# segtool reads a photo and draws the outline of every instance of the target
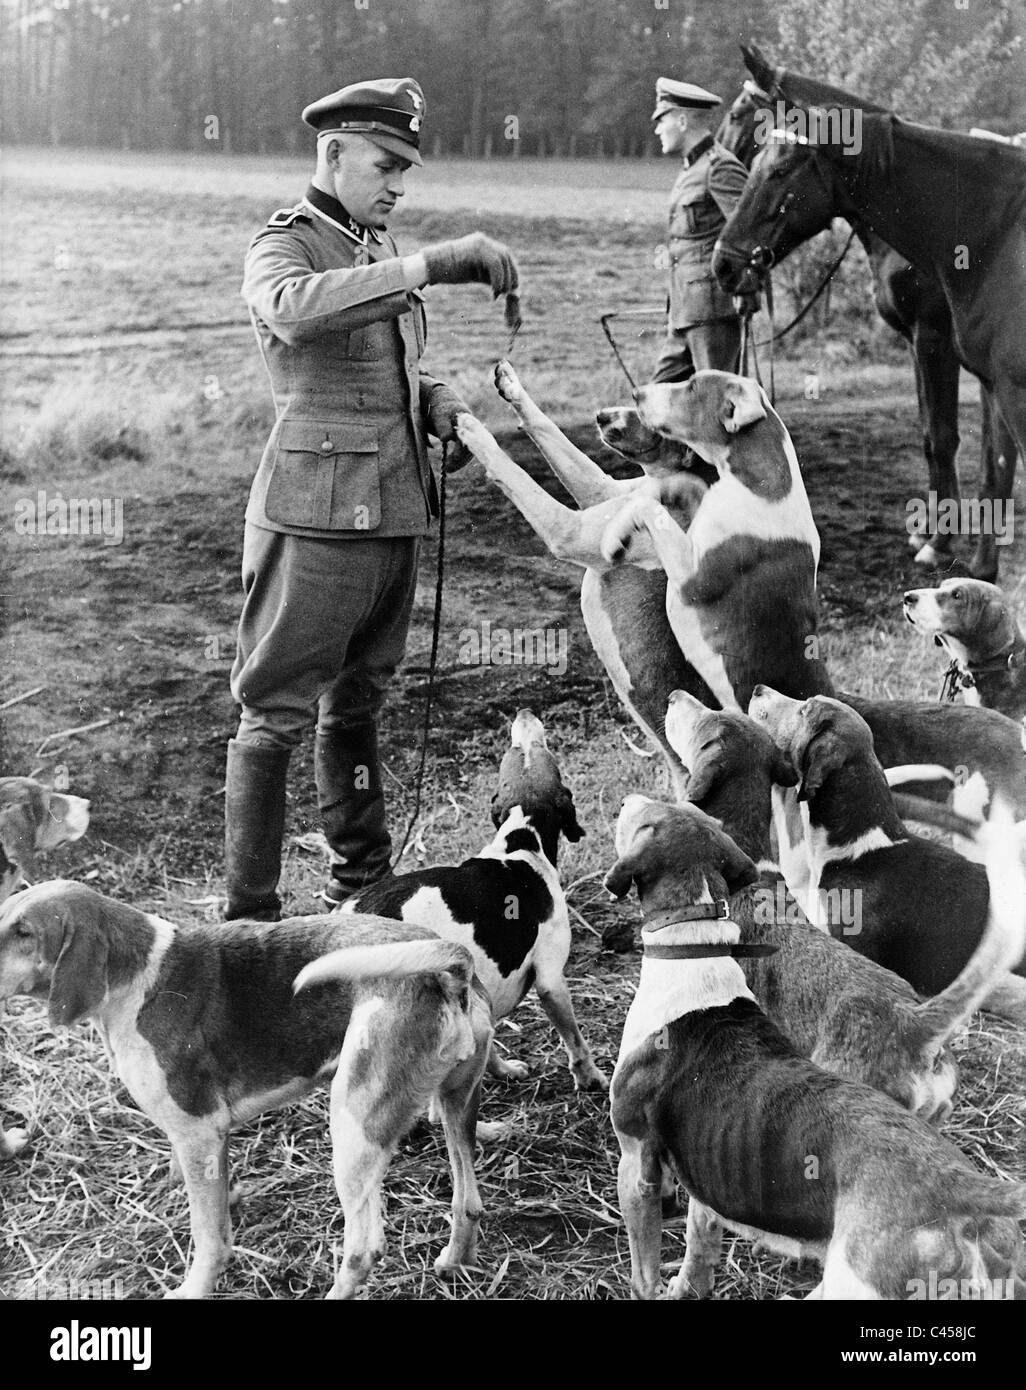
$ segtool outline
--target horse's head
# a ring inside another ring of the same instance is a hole
[[[749,169],[760,147],[756,137],[758,111],[769,101],[751,82],[747,82],[729,108],[715,134],[716,141],[735,155]]]
[[[762,148],[755,159],[744,194],[720,234],[711,265],[723,289],[736,294],[757,290],[767,269],[813,235],[829,227],[834,216],[841,215],[832,170],[810,144],[798,142],[785,131],[771,131],[768,123],[755,131]]]

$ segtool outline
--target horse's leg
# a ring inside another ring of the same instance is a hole
[[[957,467],[959,366],[950,332],[941,333],[918,322],[913,329],[912,344],[924,448],[928,468],[929,490],[935,494],[938,506],[948,498],[957,505],[960,497]],[[934,567],[948,554],[951,544],[951,534],[936,531],[921,540],[914,557],[916,564]]]
[[[1004,522],[1010,514],[1010,500],[1013,489],[1018,452],[1014,435],[1006,423],[995,399],[982,384],[980,388],[982,416],[980,502],[989,502],[990,517],[985,514],[970,569],[974,577],[994,582],[998,579],[998,557],[996,534],[999,530],[1004,534]]]

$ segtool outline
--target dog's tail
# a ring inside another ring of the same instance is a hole
[[[457,943],[436,939],[418,940],[346,947],[332,951],[307,964],[299,973],[294,983],[294,993],[313,985],[329,981],[359,982],[368,979],[401,979],[420,973],[448,974],[461,985],[466,986],[473,976],[473,960],[468,950]]]
[[[976,950],[958,977],[945,990],[918,1006],[917,1019],[922,1028],[924,1044],[928,1050],[939,1050],[962,1026],[987,997],[1004,974],[1016,966],[1026,953],[1026,868],[1023,857],[1024,847],[1022,831],[1016,826],[1006,804],[996,804],[991,819],[979,830],[977,839],[983,844],[989,891],[989,907],[986,927]]]

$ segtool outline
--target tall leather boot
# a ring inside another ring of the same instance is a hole
[[[280,920],[281,904],[277,891],[281,867],[281,852],[284,827],[286,780],[291,750],[243,744],[229,739],[226,772],[225,829],[225,873],[227,892],[226,921],[242,918],[272,921]]]
[[[324,896],[334,904],[390,874],[391,842],[387,827],[376,726],[372,721],[315,736],[315,776],[324,831],[331,851],[331,875]]]

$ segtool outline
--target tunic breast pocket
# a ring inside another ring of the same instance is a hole
[[[357,422],[286,419],[280,422],[276,450],[264,502],[267,519],[280,524],[333,531],[366,531],[378,527],[381,517],[378,437],[376,427]]]

